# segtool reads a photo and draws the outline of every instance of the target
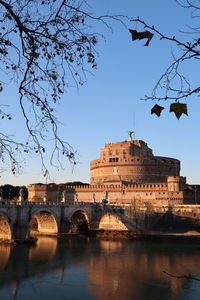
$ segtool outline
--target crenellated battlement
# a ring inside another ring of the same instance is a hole
[[[136,184],[138,183],[132,184],[128,184],[122,185],[118,184],[112,185],[114,184],[108,185],[97,185],[77,186],[67,186],[64,188],[68,191],[112,191],[117,191],[121,190],[134,191],[132,190],[145,191],[147,190],[152,191],[163,191],[163,190],[167,191],[168,189],[168,184],[166,183],[161,183],[157,182],[159,183],[150,183]]]

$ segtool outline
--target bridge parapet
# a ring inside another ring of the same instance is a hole
[[[7,202],[3,201],[1,202],[0,203],[0,207],[19,207],[17,206],[26,207],[38,207],[45,206],[43,207],[54,206],[58,207],[79,206],[92,206],[97,204],[93,202],[85,202],[81,201],[71,202],[64,202],[66,203],[60,202],[51,202],[53,201],[47,202],[30,202],[26,201],[22,202],[19,201],[15,202]]]
[[[86,202],[81,202],[77,201],[72,203],[66,202],[67,203],[47,202],[16,202],[14,203],[0,202],[0,229],[5,223],[8,232],[7,237],[10,229],[12,238],[24,238],[28,232],[29,228],[29,224],[32,218],[36,217],[37,220],[43,222],[43,225],[39,228],[45,229],[45,220],[47,219],[50,225],[51,219],[56,225],[51,232],[59,232],[61,233],[66,231],[74,214],[81,213],[87,217],[88,224],[90,229],[98,229],[101,219],[106,215],[109,217],[103,221],[110,220],[110,225],[113,225],[116,220],[116,226],[118,226],[120,221],[126,226],[128,230],[141,230],[143,225],[145,226],[144,222],[145,216],[153,215],[155,218],[166,215],[169,211],[171,215],[184,218],[193,219],[200,224],[200,205],[154,205],[150,203],[135,207],[130,205],[103,205],[102,203]],[[1,228],[0,230],[0,239],[1,237]],[[2,230],[2,238],[4,236]]]

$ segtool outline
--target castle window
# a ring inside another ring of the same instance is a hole
[[[109,162],[118,162],[119,160],[119,158],[117,157],[113,157],[115,158],[109,158]]]

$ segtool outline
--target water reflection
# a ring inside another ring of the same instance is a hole
[[[100,247],[104,250],[108,252],[113,252],[119,250],[122,246],[122,242],[120,241],[111,241],[103,240],[101,241],[100,242]]]
[[[55,237],[40,236],[35,247],[29,249],[29,261],[32,262],[39,262],[37,263],[44,262],[42,263],[52,260],[56,252],[57,244],[57,238]]]
[[[156,244],[152,245],[148,244],[135,243],[128,243],[123,247],[122,251],[114,253],[112,250],[110,255],[101,255],[97,257],[93,257],[90,267],[89,288],[93,295],[95,295],[97,299],[129,299],[182,299],[182,293],[189,283],[188,280],[171,277],[163,273],[164,270],[172,274],[182,275],[185,274],[200,274],[200,258],[198,252],[194,254],[191,247],[183,251],[182,246],[172,245],[167,247]]]
[[[5,245],[1,245],[0,243],[0,272],[2,272],[5,268],[5,267],[7,264],[10,254],[10,247]]]
[[[54,237],[47,237],[41,236],[35,246],[20,245],[12,247],[1,245],[0,250],[0,294],[3,299],[27,299],[31,300],[48,298],[48,300],[59,298],[60,299],[75,299],[101,299],[105,300],[110,299],[159,300],[185,300],[189,298],[193,300],[199,299],[200,287],[200,282],[195,283],[184,278],[180,279],[168,276],[163,271],[177,275],[192,275],[200,278],[200,246],[196,245],[178,244],[133,242],[88,240],[83,238],[67,237],[58,239]]]

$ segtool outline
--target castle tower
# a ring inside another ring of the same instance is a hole
[[[90,181],[92,185],[113,184],[147,183],[150,182],[166,182],[168,176],[179,176],[180,170],[180,161],[176,159],[167,157],[154,156],[152,151],[144,141],[140,140],[135,140],[129,139],[129,141],[107,144],[100,150],[100,158],[90,162]]]
[[[186,184],[186,177],[178,176],[169,176],[167,179],[168,187],[168,191],[177,192],[184,189]]]

